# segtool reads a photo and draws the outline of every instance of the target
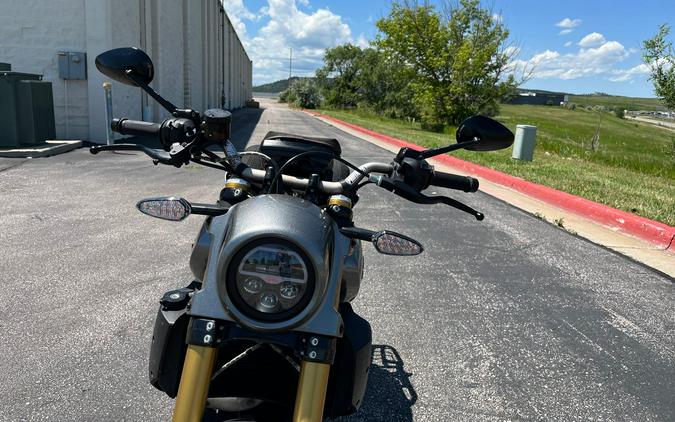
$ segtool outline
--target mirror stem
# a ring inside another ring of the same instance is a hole
[[[425,159],[442,154],[457,150],[471,146],[479,143],[479,138],[475,138],[471,141],[469,141],[455,144],[444,147],[437,148],[425,150],[420,153],[419,158]]]
[[[133,74],[130,70],[126,70],[126,76],[142,89],[149,95],[154,99],[164,108],[172,114],[177,111],[177,107],[173,104],[167,100],[162,97],[148,85],[135,76]]]

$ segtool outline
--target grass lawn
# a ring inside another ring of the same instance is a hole
[[[457,151],[453,155],[500,171],[577,195],[601,203],[675,226],[675,132],[661,128],[642,125],[619,118],[610,113],[600,113],[582,109],[573,111],[558,107],[519,105],[503,105],[497,119],[514,131],[517,124],[530,124],[538,127],[534,162],[521,162],[511,159],[511,149],[486,153]],[[433,147],[454,143],[454,128],[450,128],[449,133],[441,134],[421,130],[419,124],[386,118],[353,110],[317,110],[323,113],[369,129],[427,147]],[[588,149],[601,114],[600,147],[596,153]]]

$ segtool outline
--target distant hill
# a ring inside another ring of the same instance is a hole
[[[662,111],[666,109],[658,98],[647,98],[616,96],[601,92],[585,94],[575,94],[534,89],[528,89],[520,88],[516,90],[520,93],[529,92],[534,92],[538,94],[562,94],[569,95],[569,101],[578,105],[585,106],[602,106],[610,108],[618,107],[625,110],[643,110]]]
[[[289,85],[289,79],[283,79],[271,83],[255,86],[252,89],[253,92],[270,93],[279,93],[287,89]],[[292,83],[300,79],[306,79],[308,78],[292,77],[290,82]]]
[[[603,93],[593,93],[595,94],[572,95],[569,97],[570,102],[580,105],[587,106],[593,106],[618,107],[625,110],[641,110],[664,111],[665,108],[662,102],[656,98],[644,98],[634,97],[616,96]]]
[[[658,98],[644,98],[617,96],[599,92],[588,94],[575,94],[535,89],[517,88],[518,93],[533,92],[540,94],[564,94],[569,95],[569,101],[576,104],[584,106],[604,106],[610,108],[615,107],[619,107],[626,110],[652,110],[661,111],[666,109]],[[288,88],[289,79],[283,79],[274,82],[253,87],[253,92],[266,93],[279,93]],[[308,78],[292,77],[291,82]]]

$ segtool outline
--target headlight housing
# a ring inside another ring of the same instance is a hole
[[[239,311],[252,318],[265,321],[279,321],[293,317],[305,308],[313,295],[315,286],[315,276],[313,268],[307,256],[298,248],[289,242],[278,239],[263,239],[248,244],[236,253],[229,265],[227,281],[227,291],[230,298]]]

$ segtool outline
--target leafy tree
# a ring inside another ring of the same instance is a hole
[[[414,95],[408,75],[402,70],[404,66],[381,51],[372,48],[364,49],[358,63],[359,71],[355,81],[359,88],[357,92],[360,106],[374,109],[377,113],[396,118],[420,117],[417,109],[412,100]]]
[[[292,82],[294,83],[286,90],[280,93],[279,98],[279,102],[284,103],[288,103],[294,106],[309,109],[313,109],[319,107],[321,104],[321,97],[318,86],[314,80],[307,78],[300,78]]]
[[[279,94],[279,102],[292,104],[293,103],[297,100],[297,94],[294,90],[293,91],[292,86],[287,89],[283,91]]]
[[[326,105],[344,108],[356,107],[369,109],[391,117],[416,117],[417,113],[411,99],[413,95],[408,76],[401,71],[401,64],[395,62],[380,51],[372,48],[362,49],[349,43],[327,50],[324,59],[324,66],[316,72],[318,84],[321,86]]]
[[[318,86],[313,80],[306,78],[294,83],[291,88],[296,94],[297,99],[294,101],[294,105],[301,108],[312,109],[319,107],[321,104],[321,98]]]
[[[326,105],[342,107],[353,107],[357,105],[358,101],[357,94],[358,86],[356,82],[357,75],[359,72],[359,61],[363,54],[362,49],[351,44],[345,44],[326,50],[324,57],[324,66],[317,70],[316,74],[319,84],[323,89]]]
[[[419,109],[424,121],[432,125],[456,124],[468,116],[478,113],[495,113],[500,99],[514,90],[517,84],[513,75],[507,75],[512,52],[503,47],[509,33],[503,24],[492,17],[491,11],[481,8],[478,0],[460,0],[456,8],[445,2],[444,13],[440,13],[431,5],[408,1],[393,4],[390,14],[376,23],[381,33],[374,43],[393,61],[404,64],[403,68],[411,82],[411,87],[414,93],[413,100]]]
[[[670,110],[675,110],[675,55],[673,49],[672,42],[665,40],[671,30],[668,24],[664,24],[659,27],[658,33],[652,38],[643,42],[643,58],[645,63],[649,66],[651,73],[651,79],[654,85],[655,93],[665,104]]]

